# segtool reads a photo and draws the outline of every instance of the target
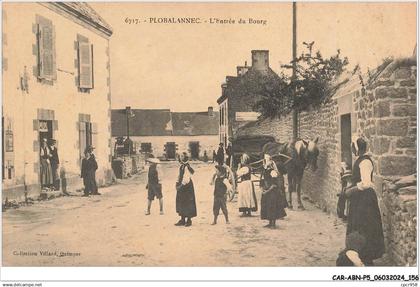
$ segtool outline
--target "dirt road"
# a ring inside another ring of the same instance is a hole
[[[336,257],[344,242],[345,228],[341,221],[324,213],[309,203],[305,201],[306,211],[290,210],[285,220],[278,221],[278,228],[274,230],[263,228],[266,222],[259,219],[259,213],[249,218],[241,218],[234,201],[227,204],[232,224],[226,226],[223,216],[219,216],[219,223],[215,226],[209,225],[212,221],[213,187],[209,185],[213,167],[209,164],[193,164],[196,172],[193,178],[195,184],[198,215],[193,221],[192,228],[173,226],[179,218],[175,212],[175,190],[174,185],[177,175],[177,164],[172,163],[163,165],[164,178],[163,183],[165,214],[159,216],[157,200],[153,203],[151,216],[144,215],[146,205],[145,174],[123,181],[116,185],[99,190],[103,195],[85,198],[77,194],[3,212],[3,265],[8,266],[334,266]]]

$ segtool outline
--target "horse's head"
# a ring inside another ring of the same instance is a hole
[[[312,171],[316,171],[318,167],[317,165],[317,161],[319,153],[319,150],[317,145],[318,141],[318,136],[316,139],[307,141],[304,141],[306,148],[306,159],[307,163],[312,170]]]

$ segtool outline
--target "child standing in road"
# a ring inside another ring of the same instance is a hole
[[[150,215],[151,204],[155,197],[159,199],[160,209],[160,215],[164,215],[163,208],[163,203],[162,186],[160,182],[160,176],[158,172],[157,164],[161,163],[160,162],[159,159],[154,158],[150,158],[147,160],[150,164],[148,172],[148,182],[146,186],[146,188],[148,191],[148,204],[147,208],[146,215]]]
[[[228,213],[226,204],[227,200],[227,186],[226,184],[228,180],[227,177],[227,173],[226,169],[221,165],[216,165],[216,173],[213,177],[211,184],[215,183],[214,184],[214,201],[213,208],[214,220],[212,224],[213,225],[217,224],[217,219],[219,214],[220,208],[225,216],[226,224],[229,224]]]

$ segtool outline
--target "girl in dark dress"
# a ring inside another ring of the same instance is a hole
[[[346,234],[348,235],[354,232],[358,232],[366,239],[366,243],[364,247],[360,252],[360,257],[365,265],[373,265],[373,260],[380,258],[384,254],[385,248],[381,217],[377,198],[372,180],[374,167],[370,156],[366,154],[367,148],[367,143],[363,138],[359,138],[356,143],[352,143],[352,150],[358,157],[353,166],[353,187],[346,190],[346,194],[349,198],[349,207],[347,231]]]
[[[183,226],[187,227],[192,225],[192,222],[191,218],[197,216],[196,204],[195,197],[194,186],[191,177],[194,171],[190,166],[188,162],[188,156],[184,152],[181,161],[181,165],[179,169],[179,174],[178,179],[176,185],[177,194],[176,195],[176,211],[181,218],[175,225],[178,226]]]
[[[285,196],[282,196],[283,189],[282,178],[276,168],[274,163],[269,155],[265,155],[264,164],[264,168],[263,172],[261,176],[261,181],[260,185],[262,189],[261,208],[261,219],[265,220],[269,220],[269,224],[263,227],[276,228],[276,220],[282,218],[286,216],[285,207],[287,206],[287,202]]]

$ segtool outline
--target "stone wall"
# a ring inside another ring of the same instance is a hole
[[[407,265],[412,266],[416,265],[417,224],[417,199],[416,174],[404,177],[393,180],[386,180],[384,183],[383,202],[385,203],[381,208],[384,215],[383,220],[387,251],[388,255],[396,265],[403,266]]]
[[[320,208],[329,213],[336,213],[337,194],[342,189],[339,174],[343,159],[342,146],[349,143],[341,143],[341,115],[351,114],[351,136],[363,135],[368,139],[369,151],[375,164],[375,176],[374,180],[382,214],[388,254],[392,262],[397,265],[415,264],[416,220],[416,196],[415,187],[411,187],[409,195],[406,187],[402,190],[389,187],[389,183],[393,183],[401,177],[416,173],[416,63],[414,59],[394,60],[384,67],[379,68],[372,74],[361,79],[355,76],[349,79],[325,105],[299,114],[299,137],[305,139],[319,138],[319,149],[318,168],[317,172],[305,171],[303,186],[303,193],[311,199]],[[245,126],[238,131],[239,134],[265,134],[275,136],[278,141],[285,142],[292,136],[291,117],[286,116],[273,120],[265,120]]]

